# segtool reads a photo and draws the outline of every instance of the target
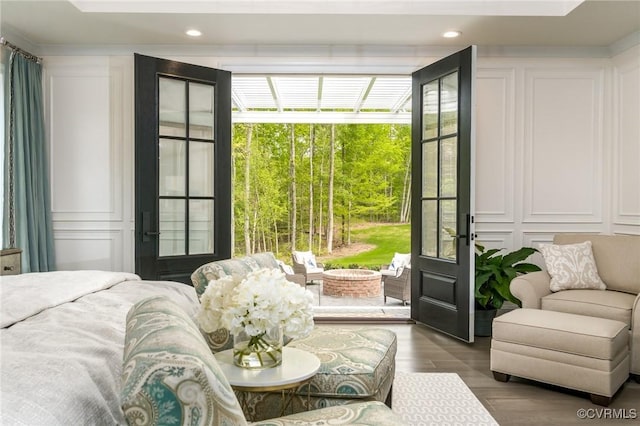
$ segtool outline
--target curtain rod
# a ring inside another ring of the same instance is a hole
[[[42,62],[42,59],[37,56],[30,53],[13,44],[8,41],[3,37],[0,37],[0,44],[7,47],[16,52],[20,54],[26,58],[35,62],[40,63]]]

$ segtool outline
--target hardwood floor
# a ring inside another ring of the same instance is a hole
[[[457,373],[500,425],[554,425],[577,424],[605,425],[640,424],[640,385],[632,380],[627,381],[615,396],[607,411],[603,407],[592,404],[586,394],[514,377],[507,384],[495,381],[489,368],[490,356],[490,338],[477,338],[475,343],[467,344],[418,324],[383,324],[366,326],[381,327],[392,330],[397,334],[398,350],[396,357],[396,370],[407,372],[453,372]],[[580,409],[585,409],[590,418],[582,419],[577,416]],[[339,327],[348,327],[357,326],[343,324]],[[331,327],[337,325],[321,325]]]

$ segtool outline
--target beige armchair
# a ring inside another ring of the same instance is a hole
[[[571,234],[557,234],[554,239],[554,244],[573,244],[591,240],[594,258],[599,276],[606,285],[606,290],[563,290],[552,293],[550,289],[550,276],[545,270],[516,277],[510,284],[511,291],[522,303],[522,308],[540,309],[616,320],[625,323],[629,328],[630,372],[638,377],[640,370],[640,236]]]
[[[308,251],[304,252],[300,251],[295,251],[292,253],[293,269],[296,274],[304,274],[306,284],[315,280],[322,280],[322,275],[324,271],[323,265],[317,262],[315,256],[312,252]]]

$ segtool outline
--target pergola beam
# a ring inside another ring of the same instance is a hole
[[[239,111],[243,112],[247,110],[247,109],[235,90],[232,89],[232,100],[234,104],[235,104]]]
[[[317,93],[317,102],[316,111],[320,112],[321,108],[323,91],[323,87],[324,81],[323,76],[319,76],[318,80]]]
[[[273,98],[274,103],[276,107],[279,112],[282,112],[283,110],[279,96],[279,95],[276,88],[271,76],[267,76],[266,79]]]
[[[332,112],[286,111],[282,112],[270,111],[232,111],[232,123],[296,123],[337,124],[411,124],[411,112],[398,112],[394,113],[382,112]]]
[[[367,87],[363,92],[357,102],[354,108],[354,112],[359,113],[362,107],[362,106],[367,99],[376,80],[376,77],[371,77],[369,83]]]
[[[412,87],[410,87],[406,89],[405,93],[400,97],[398,102],[392,106],[391,111],[391,112],[396,113],[403,109],[403,108],[410,100],[412,96]]]

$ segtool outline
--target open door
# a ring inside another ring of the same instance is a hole
[[[464,341],[473,342],[474,284],[473,163],[474,126],[473,122],[475,62],[476,48],[472,46],[415,72],[413,76],[412,109],[412,289],[411,318]]]
[[[143,279],[179,281],[190,284],[190,274],[204,263],[231,257],[231,72],[224,71],[135,54],[135,231],[135,270]]]

